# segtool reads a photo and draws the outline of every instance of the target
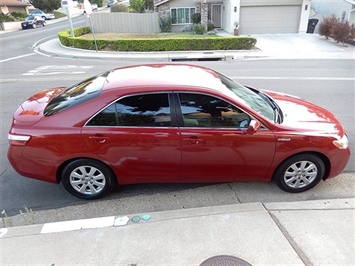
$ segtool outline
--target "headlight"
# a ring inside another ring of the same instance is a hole
[[[346,135],[344,135],[341,139],[337,140],[334,140],[333,143],[337,148],[342,149],[347,149],[348,147],[348,139]]]

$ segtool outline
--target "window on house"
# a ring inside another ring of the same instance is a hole
[[[172,8],[171,10],[172,24],[184,24],[193,23],[192,17],[195,12],[195,8]]]

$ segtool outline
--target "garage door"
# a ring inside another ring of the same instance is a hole
[[[249,34],[281,33],[298,33],[301,13],[301,6],[297,5],[298,6],[261,6],[245,7],[241,7],[240,16],[240,33],[244,35]]]

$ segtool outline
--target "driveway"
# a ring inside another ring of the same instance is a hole
[[[336,57],[341,58],[355,58],[355,46],[348,44],[347,48],[340,43],[336,43],[333,39],[327,39],[317,34],[259,34],[257,35],[251,35],[257,39],[257,48],[262,51],[265,55],[282,58],[322,58],[327,57],[332,58]]]

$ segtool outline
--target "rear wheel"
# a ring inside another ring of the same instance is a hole
[[[75,196],[79,198],[86,199],[96,199],[102,197],[111,191],[115,184],[113,175],[109,168],[104,164],[94,160],[88,159],[80,159],[74,161],[70,163],[63,169],[62,173],[61,178],[63,185],[68,192]]]
[[[305,191],[312,188],[317,185],[324,176],[325,172],[325,167],[324,163],[318,156],[310,154],[302,154],[290,158],[283,162],[276,171],[274,176],[274,180],[277,185],[283,190],[289,192],[296,193]]]

